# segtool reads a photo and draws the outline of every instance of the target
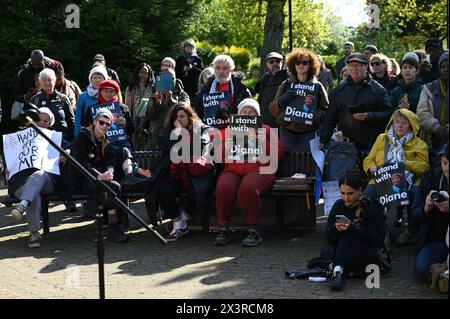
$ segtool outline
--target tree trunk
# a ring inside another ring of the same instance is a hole
[[[281,53],[283,36],[284,32],[284,7],[287,0],[267,0],[268,3],[264,30],[264,37],[262,50],[261,55],[260,76],[262,76],[266,70],[265,63],[265,56],[269,53],[273,51]]]

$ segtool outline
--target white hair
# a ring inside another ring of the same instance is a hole
[[[216,67],[218,63],[223,63],[227,64],[231,71],[235,69],[235,64],[232,58],[228,55],[219,55],[215,57],[212,63],[213,68],[215,68]]]
[[[171,63],[173,67],[171,68],[175,68],[176,63],[174,59],[170,57],[165,57],[161,62],[161,64],[166,61],[167,62]]]
[[[44,77],[48,77],[52,79],[52,80],[56,80],[56,76],[54,70],[48,68],[44,68],[39,74],[39,81],[42,81]]]

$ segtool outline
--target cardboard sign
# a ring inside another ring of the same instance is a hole
[[[235,115],[231,115],[230,134],[233,138],[234,146],[227,155],[229,160],[250,161],[255,161],[262,153],[261,140],[258,144],[258,129],[262,128],[262,116],[257,116]]]
[[[337,181],[330,181],[326,182],[323,182],[322,184],[324,203],[324,211],[325,215],[329,215],[334,204],[337,200],[341,199],[341,196],[339,186],[339,182]]]
[[[12,176],[21,171],[32,167],[43,170],[47,172],[60,175],[59,164],[60,153],[53,147],[41,136],[32,128],[28,128],[14,133],[3,135],[3,147],[8,173],[7,179],[9,180]],[[61,146],[62,136],[62,132],[58,132],[46,129],[40,129],[58,145]]]
[[[149,98],[142,98],[138,106],[137,107],[135,115],[137,117],[145,117],[146,113],[146,111],[148,107]]]
[[[307,125],[313,125],[314,116],[315,116],[317,108],[317,104],[319,85],[318,83],[290,83],[288,90],[297,97],[289,103],[284,110],[283,119],[286,122],[290,122],[301,123]]]
[[[120,107],[120,102],[110,102],[108,103],[92,105],[91,108],[92,121],[94,121],[95,115],[98,109],[105,108],[111,111],[115,120],[107,132],[107,137],[110,142],[115,142],[128,140],[125,132],[125,128],[115,123],[116,120],[120,117],[122,117],[122,113]]]
[[[376,185],[379,202],[384,206],[391,208],[407,205],[409,204],[408,189],[408,185],[405,176],[405,167],[404,163],[397,163],[389,163],[379,167],[377,167],[375,178]]]
[[[208,93],[203,96],[203,103],[204,113],[203,122],[208,125],[214,127],[225,127],[230,123],[229,119],[219,118],[218,116],[221,114],[229,114],[231,106],[229,101],[231,101],[229,91],[213,93]]]

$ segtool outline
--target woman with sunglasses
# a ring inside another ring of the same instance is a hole
[[[286,65],[290,74],[289,78],[281,84],[274,99],[269,108],[272,115],[280,126],[280,137],[287,151],[310,152],[309,141],[315,137],[320,124],[323,122],[329,102],[327,93],[324,87],[316,78],[320,71],[320,63],[316,55],[307,49],[301,48],[297,48],[287,55]]]
[[[121,187],[117,180],[121,180],[117,177],[122,169],[125,174],[132,173],[132,164],[129,158],[122,158],[118,152],[112,146],[107,138],[106,133],[113,123],[114,117],[110,110],[101,107],[97,112],[91,125],[86,128],[81,128],[80,132],[71,144],[71,154],[80,164],[91,172],[98,179],[103,181],[118,194]],[[70,187],[70,191],[74,193],[91,194],[96,192],[95,186],[82,176],[70,165],[64,178],[66,187]],[[127,235],[123,233],[118,224],[118,210],[112,202],[108,201],[105,206],[108,212],[108,231],[107,238],[114,242],[124,242],[128,240]],[[116,171],[115,168],[123,168]]]
[[[392,70],[391,62],[389,58],[382,54],[377,53],[371,57],[370,63],[372,78],[380,84],[387,89],[388,87],[388,83],[397,76],[391,74]]]

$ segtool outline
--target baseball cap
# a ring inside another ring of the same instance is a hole
[[[271,53],[267,54],[265,61],[266,59],[266,61],[272,58],[274,58],[282,60],[284,59],[282,55],[276,52],[269,52]]]
[[[368,61],[365,55],[361,53],[354,53],[349,56],[347,60],[347,64],[352,61],[355,61],[360,62],[366,64],[368,64]]]
[[[443,45],[441,40],[437,38],[430,38],[426,40],[425,44],[425,48],[429,46],[433,46],[437,47],[441,49],[443,48]]]
[[[105,59],[103,55],[101,54],[97,54],[95,55],[93,60],[95,61],[99,60],[101,61],[105,61]]]
[[[449,153],[448,151],[449,147],[448,142],[442,146],[437,155],[439,157],[444,155],[448,158]]]

